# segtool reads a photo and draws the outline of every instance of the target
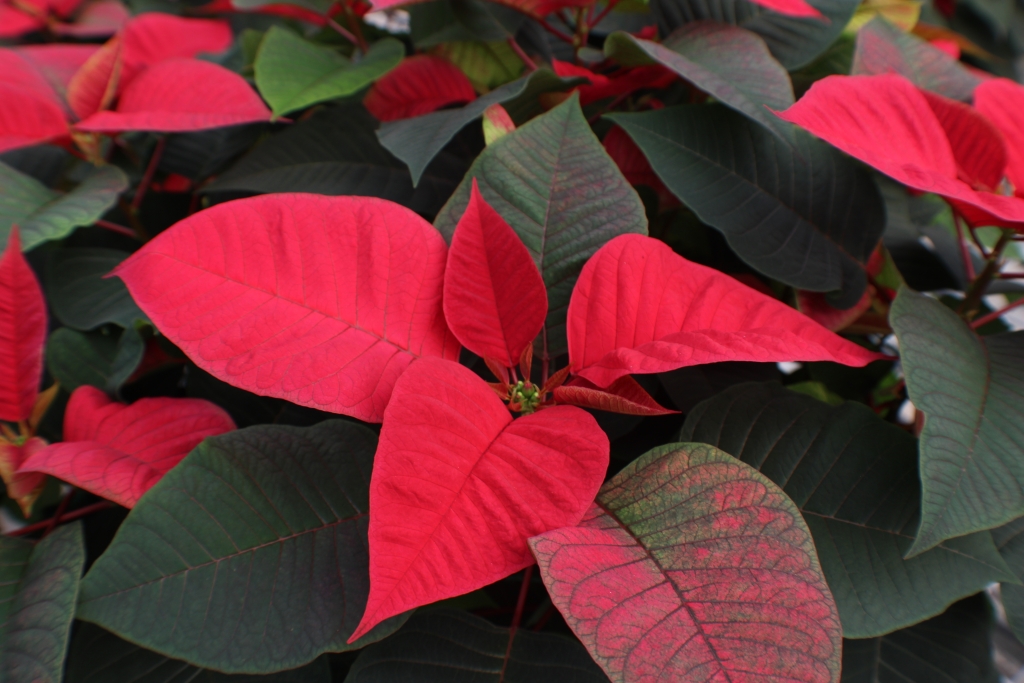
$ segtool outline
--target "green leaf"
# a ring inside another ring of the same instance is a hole
[[[688,415],[679,439],[709,443],[737,457],[783,487],[802,512],[814,538],[824,573],[837,603],[846,638],[863,638],[881,635],[937,615],[955,601],[980,590],[993,581],[1013,579],[987,532],[956,539],[908,561],[901,558],[911,544],[918,524],[920,495],[918,487],[915,439],[905,431],[881,419],[861,403],[848,402],[834,407],[805,395],[794,393],[775,383],[737,385],[698,405]]]
[[[640,66],[645,64],[660,63],[721,102],[767,128],[788,144],[793,144],[795,127],[774,115],[769,109],[782,111],[794,103],[793,87],[786,69],[772,57],[764,41],[756,34],[738,27],[710,22],[702,22],[681,27],[661,43],[641,39],[624,32],[616,32],[609,37],[604,45],[605,54],[624,66]]]
[[[36,544],[19,539],[0,536],[0,679],[6,683],[61,683],[71,625],[74,617],[80,579],[85,560],[84,544],[80,523],[72,523],[58,528]]]
[[[504,41],[514,36],[527,20],[526,16],[509,7],[477,0],[439,0],[432,2],[409,5],[406,10],[410,13],[410,37],[416,48],[421,49],[450,42],[475,40],[489,42]]]
[[[266,673],[305,665],[324,652],[354,649],[392,633],[403,621],[402,616],[387,621],[353,646],[345,643],[361,617],[368,593],[368,486],[377,437],[370,429],[352,422],[333,419],[309,428],[256,426],[205,440],[146,494],[125,520],[107,551],[95,563],[83,581],[78,617],[164,655],[228,673]]]
[[[204,131],[176,134],[168,136],[167,141],[159,166],[161,171],[180,174],[194,181],[201,181],[216,173],[228,162],[250,147],[266,127],[266,123],[260,123],[231,126]],[[259,39],[262,34],[256,34]]]
[[[982,594],[957,602],[942,615],[911,627],[894,632],[879,638],[844,641],[842,683],[997,683],[1000,679],[992,655],[993,620],[987,598]]]
[[[778,13],[745,0],[650,0],[651,10],[657,19],[663,36],[685,24],[702,20],[709,20],[736,25],[756,33],[764,39],[772,53],[787,69],[794,70],[809,63],[830,46],[850,20],[859,4],[859,0],[808,0],[809,4],[819,10],[826,19],[814,18],[797,18]]]
[[[273,25],[267,32],[259,48],[254,66],[256,84],[261,94],[271,106],[274,116],[278,117],[317,103],[350,95],[369,85],[396,66],[404,56],[404,47],[400,41],[388,38],[375,42],[361,61],[353,63],[335,50],[310,43],[289,30]]]
[[[200,669],[179,660],[171,659],[124,640],[98,626],[85,622],[80,622],[72,639],[66,676],[64,683],[318,683],[331,683],[330,669],[326,657],[320,657],[304,667],[269,675],[229,675],[206,669]]]
[[[231,191],[268,192],[310,192],[334,196],[341,195],[376,196],[399,203],[425,215],[434,216],[455,189],[469,163],[443,150],[427,168],[418,186],[414,189],[407,167],[381,146],[375,134],[376,121],[361,105],[325,107],[308,119],[295,124],[261,144],[204,189],[209,192]]]
[[[80,330],[90,330],[107,323],[114,323],[124,328],[131,327],[138,320],[147,320],[146,316],[137,306],[122,281],[117,278],[103,278],[130,255],[126,252],[97,248],[60,249],[51,258],[46,273],[46,288],[47,300],[57,318],[65,325]]]
[[[947,539],[998,526],[1024,514],[1024,402],[1024,333],[1016,332],[980,338],[950,309],[932,298],[902,287],[890,310],[890,323],[897,336],[909,398],[924,417],[919,446],[922,489],[922,521],[909,555],[916,555]]]
[[[92,332],[82,332],[63,327],[53,332],[48,338],[45,351],[47,366],[50,372],[63,388],[70,392],[82,385],[90,385],[116,394],[141,363],[145,350],[144,342],[135,327],[126,328],[118,337],[104,330]]]
[[[509,629],[498,627],[481,618],[465,612],[449,609],[436,609],[415,614],[397,633],[387,639],[365,648],[352,667],[344,683],[395,683],[400,680],[421,683],[538,683],[607,683],[608,679],[578,641],[552,634],[531,632],[521,628],[516,631],[509,650]]]
[[[109,209],[128,185],[127,177],[117,167],[105,166],[94,170],[71,192],[64,194],[51,190],[30,176],[23,174],[0,162],[0,242],[6,244],[8,234],[12,225],[19,225],[23,251],[28,251],[46,241],[64,238],[78,227],[91,225]]]
[[[903,32],[880,16],[873,19],[858,32],[852,70],[852,75],[895,73],[903,75],[920,87],[956,100],[970,101],[973,91],[982,80],[968,71],[961,63],[919,37]]]
[[[378,132],[378,137],[382,145],[393,154],[407,164],[412,175],[413,185],[417,186],[427,166],[434,157],[462,128],[481,115],[489,105],[502,102],[514,120],[520,121],[537,111],[536,99],[541,93],[566,90],[583,81],[579,79],[561,79],[547,68],[541,68],[513,82],[502,86],[459,109],[444,110],[408,119],[384,123]]]
[[[856,162],[801,130],[796,130],[794,148],[733,111],[720,106],[690,105],[634,114],[617,114],[605,116],[624,128],[643,151],[664,184],[704,222],[720,231],[738,256],[758,272],[804,290],[839,293],[832,305],[849,307],[859,299],[867,283],[864,268],[885,227],[885,209],[881,195],[868,174]]]
[[[621,233],[647,233],[647,220],[640,198],[604,150],[583,115],[576,96],[492,143],[479,155],[459,187],[437,217],[435,225],[449,243],[457,223],[468,204],[472,178],[476,179],[483,197],[504,217],[526,245],[543,277],[547,290],[549,309],[537,353],[548,359],[567,350],[565,325],[569,298],[583,265],[603,244]]]
[[[1019,580],[1024,581],[1024,516],[1002,526],[992,530],[992,536],[1001,555]],[[1002,583],[1000,591],[1000,595],[1006,614],[1007,621],[1010,628],[1018,638],[1024,642],[1024,586],[1010,583]]]
[[[452,41],[438,47],[437,54],[446,58],[462,70],[476,89],[484,92],[507,83],[517,78],[523,72],[524,64],[507,42]]]

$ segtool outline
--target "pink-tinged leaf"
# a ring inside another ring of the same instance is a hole
[[[40,74],[47,82],[53,91],[63,98],[73,77],[101,47],[93,45],[50,44],[52,45],[39,45],[17,48],[16,52]]]
[[[6,486],[6,495],[16,501],[26,518],[30,516],[32,507],[42,490],[46,478],[45,474],[32,472],[19,474],[18,470],[26,460],[47,446],[47,442],[38,437],[31,437],[21,444],[9,443],[0,436],[0,477]]]
[[[659,201],[659,208],[664,209],[677,206],[681,203],[668,189],[654,171],[646,157],[629,135],[620,126],[614,126],[606,135],[602,142],[609,155],[615,162],[626,179],[633,185],[643,185],[652,189],[657,193]]]
[[[584,67],[553,59],[552,66],[556,74],[563,78],[585,78],[590,81],[590,85],[577,86],[581,105],[585,106],[596,101],[625,95],[646,88],[665,88],[678,78],[676,74],[661,65],[652,65],[620,70],[612,77],[595,73]]]
[[[1006,174],[1010,181],[1015,186],[1017,196],[1024,197],[1024,88],[1008,79],[993,79],[980,84],[974,91],[974,107],[999,130],[1005,140],[1008,159]]]
[[[0,152],[50,141],[67,135],[69,131],[64,112],[61,106],[50,100],[40,98],[23,90],[0,83]]]
[[[469,203],[454,232],[445,270],[443,307],[448,326],[462,345],[477,355],[500,362],[506,367],[515,367],[525,347],[530,345],[542,328],[548,309],[545,285],[529,252],[513,229],[482,197],[473,178]]]
[[[171,59],[193,58],[202,53],[216,54],[225,51],[231,45],[233,38],[230,26],[227,22],[219,20],[185,18],[155,12],[140,15],[129,22],[121,33],[124,43],[121,88],[127,87],[138,73],[146,67]]]
[[[649,416],[673,414],[679,412],[664,408],[656,402],[632,376],[626,375],[618,379],[606,388],[601,388],[581,377],[575,378],[568,383],[554,389],[552,397],[559,403],[623,414]]]
[[[859,301],[848,309],[838,309],[830,305],[825,294],[801,290],[797,291],[797,307],[802,313],[829,330],[834,331],[843,330],[855,321],[871,307],[872,301],[873,286],[868,285]]]
[[[132,81],[119,97],[115,111],[99,111],[75,126],[77,130],[92,132],[116,132],[132,130],[167,132],[187,132],[260,121],[270,121],[271,113],[257,93],[242,77],[219,65],[194,59],[172,59],[147,68]]]
[[[960,45],[955,41],[941,38],[928,41],[931,46],[941,51],[955,60],[959,60],[961,55],[961,50]]]
[[[588,6],[592,4],[592,0],[497,0],[499,4],[515,9],[534,18],[543,18],[554,12],[564,9]],[[427,0],[370,0],[374,11],[424,2]]]
[[[22,91],[42,100],[50,101],[59,105],[60,101],[51,85],[26,53],[21,50],[0,48],[0,73],[3,73],[3,79],[0,83],[7,87]]]
[[[796,104],[778,115],[783,119],[803,127],[836,147],[905,185],[917,190],[934,193],[988,213],[998,222],[1013,224],[1024,222],[1024,200],[976,190],[957,178],[957,163],[945,131],[922,93],[909,81],[901,76],[887,74],[874,76],[830,76],[816,82]]]
[[[446,59],[429,55],[417,55],[407,58],[375,83],[364,98],[364,105],[373,116],[384,122],[414,117],[429,113],[446,106],[471,102],[477,98],[471,82],[460,69]]]
[[[442,290],[447,248],[438,231],[415,213],[390,201],[361,197],[329,197],[301,194],[276,194],[224,203],[185,219],[159,235],[116,269],[136,301],[158,328],[204,370],[242,389],[373,422],[381,421],[396,379],[416,357],[431,355],[457,360],[460,348],[443,319]]]
[[[928,91],[921,91],[946,134],[957,166],[958,177],[974,189],[991,192],[998,189],[1004,178],[1008,159],[1006,146],[999,131],[983,116],[970,106]]]
[[[0,0],[0,38],[16,38],[28,33],[42,29],[46,25],[44,20],[26,13],[9,5]]]
[[[18,227],[12,227],[6,249],[0,257],[0,420],[15,422],[29,419],[39,390],[42,372],[43,350],[47,328],[46,304],[38,280],[22,254]]]
[[[18,472],[40,472],[48,474],[129,508],[133,507],[140,497],[205,438],[236,429],[232,419],[221,408],[204,400],[175,398],[145,398],[128,405],[112,401],[100,390],[90,386],[82,386],[75,390],[67,406],[64,423],[64,442],[48,446],[25,460]]]
[[[84,6],[74,19],[73,23],[62,23],[54,25],[53,32],[58,35],[79,38],[93,38],[106,37],[112,35],[121,29],[129,20],[131,16],[126,7],[118,0],[95,0]]]
[[[818,18],[824,21],[828,21],[818,10],[803,0],[751,0],[753,3],[787,16],[810,18]]]
[[[790,307],[744,285],[728,275],[684,259],[659,240],[639,235],[622,235],[608,242],[586,263],[573,292],[568,311],[569,354],[571,371],[604,388],[624,375],[663,372],[687,366],[726,361],[832,361],[859,367],[882,357],[840,337]]]
[[[121,55],[123,48],[123,42],[120,36],[115,36],[94,53],[74,75],[69,82],[67,90],[67,101],[71,109],[80,120],[110,106],[116,94],[122,67]]]
[[[579,526],[555,530],[529,540],[551,599],[596,661],[615,683],[834,683],[839,680],[842,631],[835,603],[823,576],[810,534],[795,504],[765,476],[719,450],[703,444],[669,444],[643,455],[606,484]]]
[[[588,509],[607,471],[610,444],[592,416],[577,407],[558,406],[513,420],[503,403],[483,380],[462,365],[437,359],[425,359],[415,362],[398,381],[383,424],[370,483],[370,593],[365,614],[350,643],[384,619],[419,606],[472,591],[507,576],[533,563],[526,539],[548,530],[577,523]]]

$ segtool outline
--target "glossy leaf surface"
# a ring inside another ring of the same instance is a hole
[[[776,110],[790,106],[794,101],[790,80],[785,68],[772,57],[764,41],[756,34],[738,27],[712,22],[699,22],[681,27],[661,43],[640,39],[623,32],[612,33],[605,45],[605,53],[620,64],[635,66],[653,62],[660,63],[721,102],[767,128],[789,144],[794,139],[792,126],[778,121],[767,108]]]
[[[467,103],[476,99],[476,94],[469,80],[454,64],[442,58],[429,55],[416,55],[404,59],[401,64],[378,80],[364,98],[364,104],[369,112],[380,121],[392,121],[424,115],[449,105]]]
[[[529,540],[552,600],[612,681],[702,681],[734,680],[834,682],[839,680],[841,629],[836,609],[820,569],[809,532],[794,504],[769,479],[715,448],[699,444],[671,444],[647,452],[608,482],[579,526],[555,530]]]
[[[552,407],[514,420],[504,404],[484,381],[461,365],[437,359],[420,359],[401,376],[386,412],[370,485],[371,515],[369,532],[371,593],[363,619],[353,637],[360,636],[382,620],[418,606],[473,591],[533,564],[526,539],[539,533],[578,522],[590,505],[607,471],[610,443],[591,415],[573,406]]]
[[[61,683],[67,647],[79,589],[79,583],[85,560],[85,551],[81,527],[75,523],[58,528],[36,544],[16,538],[0,537],[0,678],[7,683]]]
[[[533,120],[489,145],[477,158],[464,181],[434,222],[438,230],[450,241],[458,221],[468,204],[474,178],[484,199],[510,224],[531,254],[547,289],[548,313],[536,355],[555,357],[567,349],[565,334],[566,313],[572,289],[585,262],[609,239],[625,233],[647,234],[647,221],[641,201],[589,128],[575,97]]]
[[[375,440],[372,431],[350,422],[330,421],[308,428],[257,426],[209,439],[158,483],[123,522],[112,544],[84,578],[78,616],[164,655],[224,672],[257,673],[291,668],[308,663],[325,651],[342,651],[360,615],[368,590],[366,535],[369,481]],[[384,637],[400,625],[400,618],[381,626],[367,640]]]
[[[47,331],[47,309],[39,282],[21,252],[19,230],[10,231],[5,250],[0,255],[0,420],[14,422],[29,419],[40,387],[42,371],[42,353]]]
[[[314,195],[280,194],[222,204],[188,218],[148,243],[115,271],[156,326],[202,368],[239,388],[370,421],[380,421],[396,378],[418,356],[456,358],[460,347],[446,327],[440,306],[447,247],[431,225],[407,209],[383,200],[358,197],[328,198]],[[170,280],[184,285],[168,293],[164,284]]]
[[[469,203],[457,226],[451,242],[444,279],[444,311],[449,327],[465,348],[482,357],[495,360],[510,368],[515,367],[524,349],[531,344],[543,326],[548,307],[544,283],[528,251],[518,236],[498,212],[483,199],[474,179]]]
[[[226,412],[211,403],[196,399],[164,398],[145,398],[128,405],[112,401],[100,390],[91,386],[82,386],[74,391],[65,411],[63,442],[50,445],[31,456],[18,471],[46,473],[128,508],[133,507],[143,495],[205,438],[233,430],[236,426]]]
[[[1012,580],[987,531],[948,541],[923,554],[908,560],[901,559],[911,545],[919,522],[920,495],[915,438],[881,419],[859,403],[847,402],[835,407],[785,389],[776,383],[738,385],[695,407],[688,415],[679,439],[711,444],[737,457],[781,486],[799,508],[814,538],[822,568],[837,603],[845,638],[863,638],[883,635],[941,613],[954,601],[983,589],[994,580]]]
[[[418,683],[448,683],[455,680],[465,683],[606,683],[607,678],[579,643],[562,636],[519,629],[510,642],[509,630],[495,626],[486,620],[465,612],[447,609],[416,613],[395,635],[364,649],[346,677],[346,683],[392,683],[398,680],[414,680]]]
[[[1024,445],[1024,417],[1019,397],[1024,388],[1024,355],[1021,342],[1024,333],[1008,333],[980,339],[955,313],[934,299],[903,288],[896,299],[890,313],[890,322],[897,336],[910,400],[925,416],[920,438],[920,464],[922,488],[922,522],[915,542],[909,552],[916,555],[949,538],[1000,525],[1024,514],[1024,465],[1018,456]]]
[[[574,372],[599,386],[607,386],[624,375],[663,372],[686,366],[725,361],[775,362],[801,360],[827,360],[860,367],[880,356],[838,336],[788,306],[742,284],[727,275],[684,259],[662,242],[643,236],[625,235],[612,240],[587,263],[574,290],[568,316],[570,366]]]
[[[145,316],[132,299],[121,280],[104,277],[128,257],[128,253],[116,250],[96,248],[77,248],[73,249],[63,249],[54,254],[48,266],[45,281],[48,301],[58,319],[65,325],[80,330],[90,330],[107,323],[114,323],[124,328],[130,327],[138,320],[145,320]]]

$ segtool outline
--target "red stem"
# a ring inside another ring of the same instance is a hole
[[[57,526],[67,509],[72,497],[75,492],[75,488],[73,487],[62,499],[53,517],[49,520],[49,524],[43,532],[42,537],[45,538]]]
[[[509,632],[509,637],[506,651],[501,674],[499,680],[504,680],[505,670],[511,655],[515,634],[520,624],[532,576],[534,565],[530,565],[524,571],[522,582]]]
[[[997,278],[1002,279],[1024,279],[1024,273],[1001,273],[997,275]]]
[[[556,37],[570,44],[573,44],[574,40],[571,36],[550,25],[546,20],[540,18],[539,23],[543,28]]]
[[[152,181],[163,154],[167,139],[166,137],[161,137],[158,141],[143,177],[138,190],[135,195],[130,206],[133,211],[137,212],[139,209]]]
[[[512,35],[507,40],[509,45],[515,53],[524,63],[530,72],[535,72],[538,68],[536,64],[523,49],[518,43]]]
[[[958,242],[961,253],[967,279],[972,281],[976,278],[976,274],[966,241],[960,215],[954,211],[953,216],[958,238]]]
[[[61,516],[61,522],[70,522],[95,512],[115,506],[111,501],[101,501],[96,503],[65,514]],[[39,531],[47,529],[53,520],[46,520],[20,528],[7,533],[6,536],[18,536],[27,535]]]
[[[359,46],[359,42],[355,35],[340,25],[332,18],[326,16],[326,24],[357,47]]]
[[[611,12],[614,7],[618,4],[619,0],[609,0],[606,8],[591,21],[588,21],[589,28],[593,28],[599,25],[602,20]]]
[[[138,235],[132,230],[126,227],[101,219],[95,220],[95,226],[135,239],[138,239]]]
[[[1000,309],[985,315],[975,320],[970,323],[972,329],[976,330],[988,323],[998,319],[1007,312],[1020,306],[1024,305],[1024,296],[1022,298]]]

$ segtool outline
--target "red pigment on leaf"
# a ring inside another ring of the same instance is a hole
[[[476,94],[469,80],[459,68],[444,58],[427,55],[415,55],[404,60],[397,67],[386,74],[371,87],[364,99],[364,104],[368,111],[381,122],[393,121],[423,115],[449,105],[467,103],[476,99]]]
[[[26,420],[31,416],[41,381],[44,345],[47,328],[46,304],[38,281],[21,252],[19,232],[16,226],[11,228],[6,249],[0,257],[0,420],[15,422]]]
[[[631,376],[627,375],[616,380],[604,390],[579,376],[568,383],[554,389],[553,396],[558,403],[624,414],[649,416],[673,414],[679,412],[661,407]]]

